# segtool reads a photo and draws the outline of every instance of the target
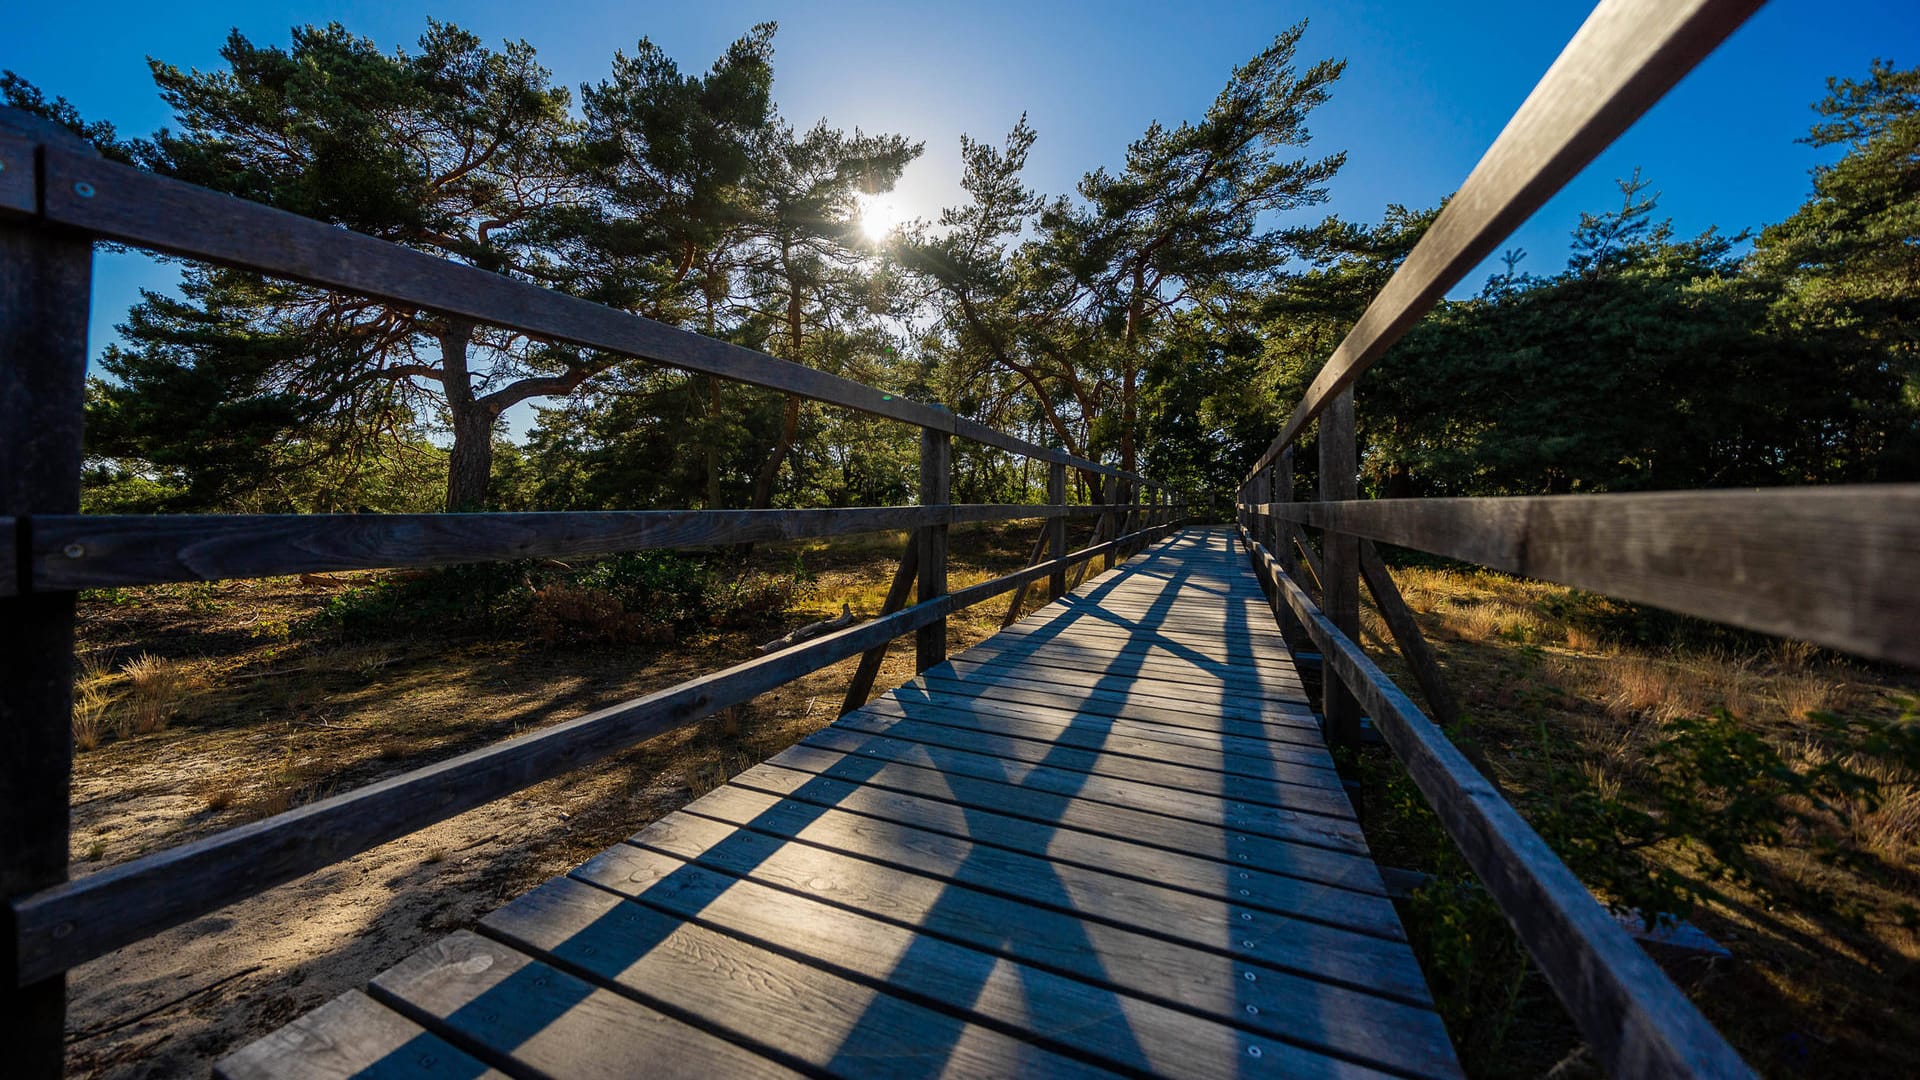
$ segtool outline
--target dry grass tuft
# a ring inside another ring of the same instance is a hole
[[[72,713],[72,729],[75,748],[82,751],[93,750],[98,746],[106,726],[106,714],[112,699],[107,690],[107,684],[113,677],[112,670],[98,660],[90,659],[84,662],[73,688]]]
[[[202,680],[184,662],[162,659],[145,653],[123,666],[123,673],[129,681],[130,691],[122,701],[117,722],[117,734],[123,738],[133,734],[146,734],[164,729],[169,721],[179,714],[187,700],[201,687]]]
[[[1814,713],[1829,711],[1834,707],[1842,689],[1841,685],[1817,678],[1802,668],[1798,673],[1777,679],[1774,683],[1774,693],[1782,710],[1792,719],[1802,720]]]

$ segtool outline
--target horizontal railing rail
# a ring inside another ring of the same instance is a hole
[[[1012,591],[1011,619],[1030,585],[1044,580],[1050,599],[1065,593],[1069,568],[1121,558],[1176,529],[1193,503],[1139,474],[1008,435],[940,407],[500,275],[107,161],[58,126],[0,108],[0,726],[10,731],[10,756],[0,760],[0,912],[0,1029],[18,1076],[58,1076],[63,1062],[64,973],[78,964],[731,706],[848,658],[862,657],[842,709],[865,702],[886,647],[912,633],[917,671],[943,661],[950,613]],[[907,529],[912,539],[878,617],[624,703],[70,881],[67,877],[74,603],[83,588],[562,557],[829,537]],[[812,509],[433,514],[97,516],[78,514],[91,243],[98,240],[129,244],[508,329],[515,333],[729,379],[914,425],[921,430],[920,482],[917,505]],[[1047,502],[1039,504],[954,504],[949,497],[952,436],[1047,463]],[[1028,567],[976,585],[948,590],[948,529],[958,524],[1043,520]],[[1067,521],[1096,519],[1088,547],[1067,553]],[[1088,477],[1092,502],[1069,503],[1066,469]]]
[[[1058,518],[1083,518],[1160,508],[1160,504],[1129,503],[1116,505],[974,504],[808,509],[411,514],[222,515],[44,515],[22,520],[29,587],[38,590],[78,589],[374,569],[414,568],[521,559],[601,556],[641,550],[811,539],[925,527]],[[0,596],[12,590],[11,574],[0,586]]]
[[[0,187],[0,213],[11,210],[94,237],[278,277],[506,329],[540,339],[591,348],[780,391],[951,434],[1037,460],[1062,463],[1088,473],[1144,481],[1140,475],[1011,436],[948,411],[845,378],[570,295],[97,157],[0,132],[0,162],[39,160],[39,193],[17,187]]]

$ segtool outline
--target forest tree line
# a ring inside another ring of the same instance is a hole
[[[9,72],[0,81],[4,102],[65,122],[112,158],[833,372],[1191,491],[1231,491],[1348,328],[1439,212],[1390,206],[1378,224],[1302,219],[1336,181],[1344,155],[1307,153],[1310,117],[1342,77],[1343,62],[1298,60],[1301,23],[1237,68],[1200,120],[1147,127],[1116,168],[1088,171],[1072,196],[1036,193],[1022,177],[1037,134],[1023,116],[1003,139],[962,139],[964,203],[873,240],[860,229],[862,201],[888,192],[923,147],[908,136],[790,124],[774,103],[773,25],[755,26],[703,71],[687,72],[648,39],[614,54],[602,81],[559,87],[525,41],[490,48],[472,33],[435,21],[412,49],[387,52],[338,25],[296,28],[286,49],[229,35],[218,71],[149,64],[177,126],[131,140]],[[1756,234],[1677,236],[1641,176],[1621,180],[1621,204],[1581,216],[1564,268],[1535,275],[1517,250],[1476,296],[1442,302],[1358,386],[1363,481],[1374,495],[1475,495],[1920,479],[1920,71],[1877,61],[1862,78],[1833,78],[1805,142],[1838,156],[1815,170],[1805,205]],[[88,383],[86,507],[92,512],[566,509],[871,505],[912,501],[918,433],[903,425],[769,391],[258,275],[185,263],[178,294],[143,293]],[[955,501],[1038,501],[1044,469],[957,441]],[[522,440],[507,437],[502,414],[528,401],[536,417]]]

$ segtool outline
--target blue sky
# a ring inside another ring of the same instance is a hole
[[[263,43],[285,44],[290,25],[336,20],[388,47],[414,42],[429,16],[459,23],[488,39],[525,38],[565,85],[601,79],[612,51],[649,35],[687,68],[703,68],[732,39],[758,20],[779,21],[776,98],[790,121],[898,132],[926,141],[926,153],[903,178],[898,201],[909,216],[929,216],[958,197],[960,133],[997,140],[1025,110],[1039,133],[1028,177],[1042,192],[1068,192],[1083,171],[1118,162],[1126,144],[1154,119],[1172,123],[1200,115],[1234,66],[1299,18],[1310,20],[1302,58],[1344,57],[1348,71],[1313,120],[1314,153],[1349,153],[1325,211],[1372,222],[1390,201],[1425,207],[1455,189],[1591,8],[1585,3],[1366,0],[1250,3],[1003,2],[956,4],[781,2],[420,3],[248,2],[161,4],[101,2],[27,5],[9,13],[0,63],[130,133],[146,133],[170,120],[148,77],[144,57],[209,69],[230,26]],[[1560,268],[1577,214],[1618,203],[1612,180],[1642,166],[1683,235],[1715,225],[1730,231],[1778,220],[1804,200],[1817,152],[1800,144],[1828,75],[1859,75],[1877,55],[1907,67],[1920,62],[1920,11],[1911,0],[1774,0],[1511,240],[1530,254],[1522,268],[1542,274]],[[172,275],[136,255],[102,255],[97,264],[94,320],[97,350],[143,285],[164,285]],[[1461,290],[1473,291],[1489,268],[1483,266]]]

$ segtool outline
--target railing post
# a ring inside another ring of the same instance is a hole
[[[923,506],[946,506],[950,504],[951,438],[949,433],[931,428],[922,428],[918,502]],[[943,522],[923,527],[919,532],[919,585],[918,600],[921,604],[947,593],[948,526]],[[916,671],[923,671],[946,660],[947,621],[944,617],[916,631]]]
[[[1100,477],[1100,502],[1107,509],[1100,516],[1100,523],[1106,526],[1106,539],[1111,540],[1119,540],[1119,518],[1114,511],[1114,503],[1119,502],[1119,477]],[[1114,548],[1119,548],[1119,544],[1112,544],[1104,556],[1104,569],[1114,569]]]
[[[1060,462],[1054,462],[1049,464],[1047,501],[1062,514],[1051,519],[1048,528],[1048,558],[1057,562],[1065,557],[1067,538],[1067,520],[1064,513],[1066,506],[1066,466]],[[1049,576],[1049,600],[1056,600],[1066,593],[1066,568],[1058,565]]]
[[[1268,546],[1285,574],[1295,581],[1299,580],[1298,558],[1293,549],[1292,538],[1294,528],[1291,523],[1276,516],[1269,520]],[[1288,446],[1274,465],[1272,502],[1289,504],[1294,498],[1295,466],[1295,447]],[[1279,604],[1280,622],[1283,636],[1293,647],[1300,648],[1310,645],[1305,629],[1289,606],[1283,602]]]
[[[1321,501],[1347,501],[1357,498],[1357,451],[1353,391],[1351,386],[1333,398],[1319,420],[1320,494]],[[1359,559],[1357,538],[1328,530],[1323,533],[1322,608],[1337,628],[1351,640],[1359,640],[1358,570]],[[1323,714],[1331,743],[1356,745],[1360,734],[1360,711],[1356,699],[1329,664],[1323,667]]]
[[[15,540],[23,554],[29,550],[29,515],[76,513],[79,507],[82,426],[92,252],[90,240],[0,212],[0,515],[18,518]],[[21,579],[16,596],[0,599],[0,728],[6,747],[0,755],[0,900],[7,901],[65,881],[68,876],[72,682],[75,604],[74,592],[35,592]],[[9,915],[0,927],[0,1035],[12,1077],[59,1077],[64,1067],[65,975],[18,986],[17,930]],[[0,134],[14,136],[0,152],[0,181],[32,191],[37,164],[18,136],[78,153],[92,148],[62,128],[0,108]]]

